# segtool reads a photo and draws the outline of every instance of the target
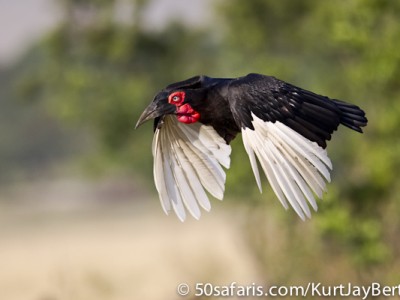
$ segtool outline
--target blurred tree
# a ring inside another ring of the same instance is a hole
[[[366,109],[369,122],[365,135],[357,136],[352,132],[341,130],[330,144],[328,151],[335,161],[334,182],[328,186],[329,192],[316,219],[321,233],[327,240],[325,251],[337,256],[338,252],[349,253],[361,274],[373,267],[382,267],[393,262],[393,257],[399,254],[399,245],[393,235],[399,235],[399,223],[395,214],[400,212],[398,197],[399,178],[395,175],[400,163],[400,135],[397,129],[400,124],[400,51],[400,29],[396,24],[400,14],[400,3],[373,0],[337,1],[265,1],[261,0],[247,1],[223,1],[219,9],[223,18],[223,27],[225,34],[225,54],[230,60],[221,60],[227,72],[257,72],[271,74],[308,89],[340,99],[348,99]],[[245,179],[245,173],[235,173],[237,180]],[[255,220],[253,231],[260,228],[259,220]],[[260,249],[267,248],[261,242]]]
[[[0,180],[0,186],[3,188],[13,181],[20,179],[25,179],[41,175],[57,164],[61,160],[66,160],[76,153],[81,151],[82,147],[75,144],[80,135],[74,135],[56,116],[48,114],[44,105],[38,105],[31,103],[26,99],[23,101],[16,101],[13,89],[20,84],[20,76],[26,72],[30,67],[35,51],[33,51],[19,63],[15,66],[7,68],[6,67],[0,68]],[[28,94],[32,95],[35,93],[32,89]],[[29,89],[28,85],[24,88]]]
[[[147,1],[125,1],[124,5],[132,5],[131,19],[122,21],[114,14],[121,1],[73,1],[65,0],[61,2],[66,16],[64,21],[59,27],[42,45],[42,58],[36,68],[26,76],[19,86],[22,97],[26,97],[34,92],[47,106],[50,111],[64,119],[73,122],[78,126],[89,127],[103,143],[101,161],[108,160],[126,165],[126,161],[130,161],[132,169],[140,170],[151,177],[151,158],[148,154],[152,136],[145,130],[133,132],[133,128],[140,113],[158,90],[173,81],[181,80],[198,72],[205,72],[217,57],[213,39],[200,30],[189,30],[183,24],[173,23],[161,31],[145,29],[143,15]]]

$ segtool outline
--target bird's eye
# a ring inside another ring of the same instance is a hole
[[[177,105],[177,106],[183,103],[184,101],[185,96],[185,92],[181,91],[177,91],[179,92],[175,92],[169,95],[168,100],[169,103],[172,104]]]

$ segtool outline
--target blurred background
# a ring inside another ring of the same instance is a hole
[[[400,162],[400,2],[373,0],[330,1],[148,0],[32,0],[18,1],[0,0],[0,299],[48,300],[73,299],[178,299],[175,289],[180,282],[209,282],[221,285],[235,281],[240,284],[299,285],[312,281],[326,284],[369,284],[372,280],[388,285],[398,285],[400,281],[400,180],[398,173]],[[155,94],[167,84],[200,74],[216,77],[239,77],[250,72],[268,74],[321,94],[355,103],[366,111],[369,123],[362,135],[341,127],[329,143],[328,151],[334,166],[332,183],[328,184],[328,192],[311,220],[303,222],[290,210],[284,211],[265,181],[264,193],[259,195],[240,137],[233,142],[232,163],[228,175],[224,202],[213,200],[211,213],[204,213],[200,221],[189,219],[182,225],[174,215],[164,216],[153,184],[151,151],[152,123],[134,131],[136,120]]]

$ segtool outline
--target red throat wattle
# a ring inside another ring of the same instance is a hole
[[[189,124],[197,122],[200,118],[200,114],[196,111],[188,104],[187,103],[183,105],[177,107],[177,113],[176,111],[178,121],[183,122],[181,123]]]
[[[185,97],[185,92],[179,91],[173,93],[169,95],[168,100],[169,103],[174,105],[177,107],[176,112],[177,117],[178,121],[187,124],[189,124],[197,122],[200,118],[200,114],[191,107],[190,104],[186,103],[182,105],[184,101]]]

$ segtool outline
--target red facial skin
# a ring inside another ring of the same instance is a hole
[[[185,92],[179,91],[181,92],[175,92],[170,95],[169,94],[168,101],[169,103],[177,106],[177,110],[176,111],[178,121],[187,124],[189,124],[197,122],[200,118],[200,114],[196,111],[187,103],[183,104],[185,97]]]

